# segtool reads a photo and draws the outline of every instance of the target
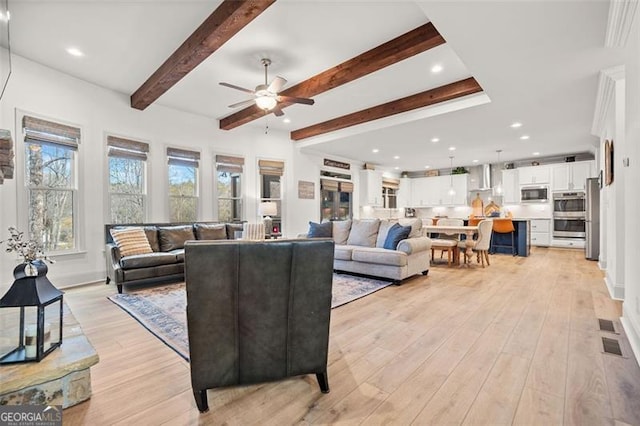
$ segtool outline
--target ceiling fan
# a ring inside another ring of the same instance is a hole
[[[266,57],[260,60],[264,67],[265,80],[264,84],[257,85],[255,90],[246,89],[235,85],[223,82],[219,82],[220,85],[252,94],[255,98],[229,105],[230,108],[244,107],[254,103],[260,108],[266,112],[273,112],[276,116],[280,116],[284,115],[279,103],[283,102],[288,103],[297,103],[307,105],[313,105],[315,100],[308,98],[304,98],[279,95],[280,91],[288,81],[278,75],[269,85],[267,72],[268,68],[272,61]]]

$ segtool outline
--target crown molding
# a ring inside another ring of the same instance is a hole
[[[632,25],[636,12],[638,4],[638,0],[611,0],[610,4],[605,42],[605,47],[624,47],[628,40]]]
[[[599,137],[603,137],[603,133],[609,111],[613,104],[615,93],[615,87],[616,83],[625,79],[625,65],[618,66],[606,69],[600,71],[599,82],[593,121],[591,130],[592,134]]]

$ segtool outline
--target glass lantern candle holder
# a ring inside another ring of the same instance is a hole
[[[19,265],[14,269],[15,280],[8,292],[0,299],[0,311],[1,323],[6,325],[2,335],[0,350],[10,349],[5,354],[0,356],[0,364],[4,364],[40,361],[50,353],[62,344],[63,310],[63,293],[52,285],[46,276],[48,269],[43,261],[37,260],[32,262]]]

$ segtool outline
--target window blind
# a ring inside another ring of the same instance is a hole
[[[382,187],[384,188],[395,189],[395,190],[399,189],[400,180],[395,178],[383,177],[382,183]]]
[[[353,183],[349,182],[340,182],[340,191],[343,192],[353,192],[354,187]]]
[[[175,165],[193,167],[199,167],[200,152],[167,147],[168,165]]]
[[[108,156],[115,157],[121,157],[125,158],[138,159],[146,161],[149,150],[149,144],[141,142],[109,135],[107,136]]]
[[[26,143],[50,144],[61,145],[76,150],[80,142],[80,129],[74,127],[53,122],[38,118],[25,115],[22,121]]]
[[[263,160],[259,160],[259,172],[261,175],[265,175],[282,176],[284,168],[284,162],[278,161]]]
[[[217,171],[221,172],[236,173],[243,173],[244,158],[240,157],[231,156],[223,155],[216,155],[216,167]]]
[[[325,179],[321,179],[321,189],[323,190],[334,191],[338,191],[339,187],[339,182],[334,180]]]

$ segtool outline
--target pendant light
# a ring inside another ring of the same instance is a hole
[[[454,157],[452,156],[450,156],[450,164],[451,168],[450,181],[450,188],[448,192],[448,195],[451,196],[455,196],[456,192],[453,185],[453,161]]]
[[[500,180],[496,186],[494,188],[494,195],[499,196],[503,195],[502,180],[502,176],[500,176]],[[498,169],[501,173],[502,167],[500,161],[500,155],[502,151],[503,150],[499,149],[497,150],[496,150],[498,158]]]

